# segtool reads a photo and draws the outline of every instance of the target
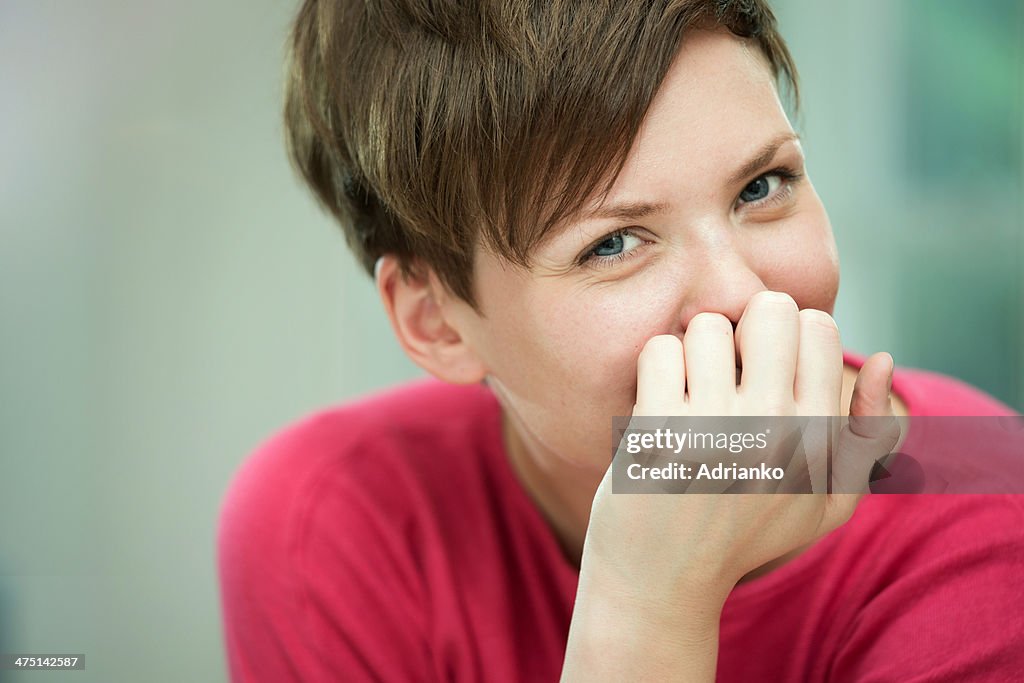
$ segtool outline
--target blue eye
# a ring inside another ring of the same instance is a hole
[[[763,199],[769,196],[782,183],[779,174],[766,174],[749,183],[740,194],[740,199],[745,202],[755,202]],[[775,183],[770,182],[769,179],[775,180]]]
[[[579,257],[578,263],[583,266],[592,267],[609,266],[622,261],[635,255],[642,250],[646,242],[632,232],[632,229],[623,229],[606,236]]]
[[[754,179],[740,193],[739,198],[740,204],[752,204],[763,205],[770,204],[786,199],[791,193],[796,182],[802,179],[802,174],[787,168],[777,168]]]
[[[608,237],[602,242],[595,246],[592,253],[597,256],[613,256],[621,253],[624,245],[623,234],[616,234]]]

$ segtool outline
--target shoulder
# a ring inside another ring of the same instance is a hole
[[[938,372],[912,368],[900,368],[894,374],[894,390],[908,396],[907,403],[914,408],[910,413],[924,415],[989,416],[1012,415],[1016,413],[1012,408],[984,391],[961,380]]]
[[[858,507],[850,531],[851,535],[863,534],[865,543],[878,543],[878,557],[886,556],[881,547],[902,547],[903,561],[909,548],[915,554],[939,556],[976,549],[984,549],[987,554],[997,546],[1013,550],[1018,561],[1024,559],[1024,497],[1012,494],[879,494],[866,497]],[[903,544],[894,543],[899,538]]]
[[[234,680],[252,679],[327,680],[340,669],[389,680],[416,680],[426,671],[426,602],[423,571],[436,561],[428,539],[437,536],[438,517],[447,520],[456,513],[438,513],[447,493],[454,511],[459,509],[447,486],[458,486],[459,479],[471,480],[484,451],[493,447],[501,416],[496,401],[484,386],[456,386],[430,380],[407,384],[305,416],[274,433],[249,454],[238,469],[222,501],[217,538],[217,561],[228,658]]]
[[[247,527],[274,528],[285,532],[282,526],[299,523],[330,489],[335,495],[373,492],[376,504],[383,506],[400,499],[398,490],[423,484],[423,480],[454,474],[449,471],[467,465],[465,451],[486,447],[491,431],[501,418],[497,403],[486,387],[475,385],[450,385],[431,379],[404,384],[340,405],[320,410],[284,426],[261,443],[239,466],[223,499],[221,510],[221,538],[227,533],[244,533]]]
[[[1024,668],[1024,622],[1012,616],[1024,609],[1024,595],[1019,586],[1020,567],[1024,565],[1024,499],[1015,495],[874,495],[866,497],[848,526],[849,543],[843,543],[843,557],[834,565],[836,582],[852,576],[848,596],[856,611],[843,635],[833,666],[843,680],[1005,680],[1006,673]]]
[[[909,419],[904,426],[906,436],[899,449],[900,455],[889,469],[889,476],[873,484],[872,490],[885,493],[944,493],[949,494],[1012,493],[1020,490],[1020,471],[1021,424],[1017,418],[1007,422],[1004,418],[1017,415],[1017,411],[985,391],[962,380],[936,371],[897,365],[893,377],[892,391],[905,403]],[[847,360],[859,358],[847,352]]]
[[[842,539],[831,564],[836,582],[855,575],[850,601],[859,606],[838,656],[835,670],[844,672],[842,678],[858,679],[876,676],[884,680],[908,679],[916,675],[934,680],[953,675],[949,653],[958,651],[956,668],[959,680],[987,680],[1024,663],[1024,628],[1007,628],[1006,610],[1024,607],[1024,596],[1015,585],[1024,559],[1024,497],[1012,494],[948,493],[875,495],[865,496],[852,518],[836,535]],[[915,455],[936,466],[942,462],[978,465],[981,453],[963,420],[931,420],[927,417],[1000,416],[1017,414],[1009,406],[966,382],[935,371],[896,366],[892,389],[904,398],[912,415],[926,418],[914,423],[917,435]],[[971,643],[986,643],[987,652],[964,647],[963,634],[968,632]],[[944,451],[959,455],[941,461]]]
[[[1018,414],[1014,409],[982,390],[960,379],[935,371],[896,364],[893,376],[893,392],[904,400],[911,415],[928,416],[1001,416]],[[843,358],[847,363],[859,368],[867,357],[845,349]]]
[[[403,544],[413,528],[449,512],[444,506],[452,488],[471,488],[467,482],[478,481],[486,452],[493,450],[500,423],[500,409],[487,388],[479,385],[450,385],[431,379],[406,384],[310,414],[284,427],[265,440],[240,464],[221,502],[217,542],[222,579],[280,583],[313,555],[328,551],[328,545],[359,539],[368,543],[386,537]]]

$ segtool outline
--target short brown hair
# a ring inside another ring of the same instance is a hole
[[[529,253],[557,223],[572,215],[604,181],[603,192],[609,191],[687,29],[723,26],[739,37],[755,39],[778,81],[784,75],[796,107],[798,100],[796,68],[764,0],[305,0],[294,23],[284,118],[292,160],[324,206],[342,223],[349,244],[369,273],[380,254],[396,254],[407,277],[422,265],[430,266],[450,291],[476,307],[472,284],[473,253],[479,239],[495,253],[518,265],[529,266]]]

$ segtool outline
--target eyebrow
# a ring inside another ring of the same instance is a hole
[[[611,219],[630,220],[639,219],[665,211],[669,206],[665,203],[655,203],[640,201],[615,204],[601,209],[587,216],[585,220],[600,219]]]
[[[729,184],[736,184],[744,180],[764,166],[771,162],[780,148],[787,142],[800,140],[799,135],[791,131],[778,135],[767,143],[729,179]]]

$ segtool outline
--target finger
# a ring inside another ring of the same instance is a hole
[[[833,490],[843,494],[867,492],[871,469],[877,460],[885,457],[898,443],[901,431],[899,423],[895,416],[889,396],[892,359],[886,352],[872,355],[864,364],[856,380],[848,418],[840,432],[833,461]]]
[[[891,375],[893,368],[893,360],[890,354],[884,352],[880,352],[873,355],[863,364],[855,382],[850,405],[850,417],[863,416],[883,416],[892,414],[892,408],[890,399]]]
[[[814,309],[799,310],[799,338],[795,388],[795,399],[800,406],[802,415],[839,416],[841,408],[840,403],[842,392],[843,370],[843,355],[838,327],[832,317],[826,312]]]
[[[894,416],[861,417],[872,428],[869,435],[859,434],[852,429],[853,417],[842,427],[837,442],[832,471],[832,493],[828,498],[825,517],[830,530],[838,527],[851,517],[861,496],[869,492],[870,472],[875,463],[892,451],[900,437],[900,424]]]
[[[893,417],[869,417],[873,429],[871,434],[867,436],[856,433],[851,426],[852,422],[847,422],[840,430],[833,459],[832,476],[832,490],[838,493],[866,493],[869,489],[870,473],[876,462],[886,457],[898,441],[900,433],[899,422]]]
[[[647,341],[638,358],[637,381],[637,394],[634,415],[662,416],[678,414],[683,406],[685,397],[685,365],[683,344],[675,335],[658,335]]]
[[[742,367],[741,381],[739,393],[762,400],[766,406],[783,405],[792,400],[793,396],[799,341],[799,317],[796,302],[787,294],[780,292],[762,291],[752,297],[741,319],[742,332],[737,341],[741,357]]]
[[[730,398],[735,392],[735,350],[731,321],[720,313],[701,312],[691,319],[683,338],[684,354],[686,358],[686,381],[688,402],[692,409],[700,414],[717,415],[728,408]]]

